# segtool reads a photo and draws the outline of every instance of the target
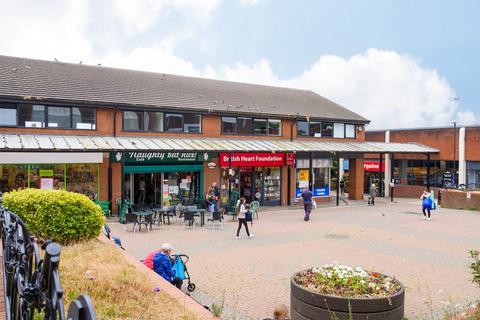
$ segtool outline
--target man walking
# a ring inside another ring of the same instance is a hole
[[[219,207],[220,191],[217,185],[217,182],[213,182],[212,185],[212,192],[214,197],[214,201],[213,202],[215,211],[218,211]]]
[[[311,191],[307,188],[305,188],[301,195],[302,199],[303,197],[304,209],[305,214],[304,219],[305,221],[309,221],[310,218],[309,218],[312,208],[312,197],[313,195]]]

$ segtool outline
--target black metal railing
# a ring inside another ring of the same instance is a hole
[[[2,239],[3,264],[4,272],[3,280],[4,288],[5,320],[33,320],[35,312],[45,320],[95,320],[96,316],[89,296],[82,295],[70,304],[66,319],[63,301],[63,291],[60,281],[59,269],[61,246],[57,243],[50,241],[44,242],[41,249],[45,251],[42,259],[40,252],[40,248],[36,239],[31,236],[23,220],[14,213],[3,207],[2,202],[2,196],[0,192],[0,235]]]

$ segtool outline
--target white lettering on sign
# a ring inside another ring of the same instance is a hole
[[[195,152],[188,153],[172,152],[164,153],[166,152],[129,152],[128,154],[130,159],[135,159],[135,161],[140,162],[153,159],[157,160],[174,159],[179,161],[196,159],[197,153]]]

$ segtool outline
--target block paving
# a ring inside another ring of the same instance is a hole
[[[343,264],[368,268],[397,277],[406,286],[406,315],[411,319],[423,319],[433,311],[438,312],[449,305],[474,301],[480,297],[480,290],[472,282],[468,267],[469,263],[468,250],[480,247],[480,212],[442,209],[433,212],[431,221],[421,220],[420,200],[402,200],[398,203],[391,203],[381,198],[375,208],[363,204],[328,208],[319,208],[313,212],[311,221],[304,222],[302,210],[270,210],[262,212],[251,228],[256,237],[248,239],[242,229],[242,239],[235,240],[237,223],[228,218],[228,222],[222,227],[214,230],[209,226],[183,229],[181,220],[149,232],[132,232],[130,224],[127,231],[118,223],[111,224],[113,234],[121,238],[125,248],[140,260],[150,251],[157,248],[164,242],[169,242],[175,247],[175,251],[188,254],[190,258],[188,266],[193,281],[198,287],[192,295],[197,301],[210,306],[212,302],[219,303],[224,299],[226,305],[223,319],[261,319],[270,315],[275,305],[281,303],[289,305],[290,277],[296,271],[337,261]]]

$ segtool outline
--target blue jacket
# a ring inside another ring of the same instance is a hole
[[[154,271],[165,279],[170,282],[174,279],[175,275],[175,270],[173,270],[171,261],[169,257],[163,253],[159,252],[154,257],[153,261]]]

